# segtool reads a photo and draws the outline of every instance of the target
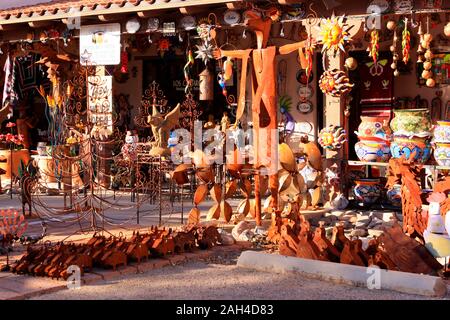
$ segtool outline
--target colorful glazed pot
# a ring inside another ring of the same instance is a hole
[[[394,136],[394,140],[391,144],[390,148],[391,152],[393,158],[399,158],[404,157],[407,159],[415,152],[414,160],[421,163],[425,163],[429,158],[431,154],[431,145],[428,139],[415,136],[411,138],[402,136]]]
[[[377,137],[383,139],[389,139],[390,135],[391,135],[391,131],[387,123],[386,118],[381,117],[377,117],[361,116],[361,122],[358,128],[358,137]]]
[[[369,138],[359,137],[360,141],[355,144],[355,148],[356,154],[360,161],[375,162],[386,162],[390,157],[390,148],[388,142],[380,139],[374,138]]]
[[[358,201],[364,205],[370,205],[378,201],[381,195],[381,189],[379,183],[379,179],[361,179],[355,181],[356,185],[353,190],[355,197]]]
[[[430,115],[428,109],[398,109],[393,111],[395,116],[391,121],[390,126],[396,135],[414,136],[412,135],[423,137],[428,136],[431,129],[431,120]]]
[[[450,143],[450,121],[437,121],[437,123],[434,128],[434,142],[446,143]]]
[[[442,166],[450,166],[450,142],[448,143],[442,143],[436,142],[435,145],[434,154],[434,158],[439,165]]]
[[[386,193],[386,196],[388,200],[392,205],[397,207],[401,207],[401,199],[402,201],[401,194],[401,185],[399,184],[395,184],[392,188],[388,189]]]

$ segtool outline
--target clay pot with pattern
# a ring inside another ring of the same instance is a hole
[[[439,143],[450,143],[450,121],[448,120],[446,121],[437,121],[437,123],[434,127],[433,134],[433,141]]]
[[[360,141],[355,144],[355,148],[356,154],[360,161],[373,162],[385,162],[389,160],[390,156],[390,149],[389,142],[385,140],[379,138],[373,137],[359,137]]]
[[[434,144],[434,158],[438,164],[438,165],[443,166],[450,166],[450,142],[444,143],[437,142],[435,143]]]
[[[431,118],[428,109],[398,109],[394,111],[394,118],[391,120],[390,125],[391,129],[393,130],[395,135],[426,137],[430,136],[431,124]]]
[[[415,152],[414,160],[420,163],[424,163],[427,162],[431,155],[431,145],[428,138],[415,136],[411,137],[403,136],[394,136],[393,142],[391,142],[391,153],[393,158],[398,158],[405,157],[407,160]]]
[[[353,190],[356,200],[361,204],[365,206],[371,205],[378,201],[381,196],[381,192],[380,181],[379,179],[362,179],[354,181],[356,184]]]
[[[376,137],[389,140],[391,133],[391,131],[386,118],[380,117],[361,116],[361,122],[358,128],[358,137]]]

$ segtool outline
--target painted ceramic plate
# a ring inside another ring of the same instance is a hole
[[[158,30],[159,26],[159,19],[157,18],[149,18],[148,20],[148,24],[147,31],[153,32]]]
[[[302,101],[298,103],[297,108],[298,111],[305,114],[309,113],[313,110],[313,106],[311,102],[309,101],[302,102]]]
[[[389,4],[387,0],[374,0],[372,1],[371,1],[367,9],[367,13],[382,13],[388,10],[389,8]]]
[[[196,21],[195,17],[188,15],[189,16],[184,16],[180,21],[180,27],[186,30],[191,30],[196,28]]]
[[[312,132],[313,128],[312,124],[309,122],[300,122],[298,125],[298,127],[301,133],[307,134]]]
[[[302,69],[297,72],[296,77],[297,81],[301,84],[306,85],[312,81],[314,77],[314,75],[311,71],[310,76],[308,80],[306,72],[304,69]]]
[[[413,4],[411,0],[395,0],[394,3],[394,10],[398,12],[407,12],[412,10],[413,8]]]
[[[239,23],[241,19],[241,16],[239,12],[231,10],[229,10],[225,12],[224,17],[224,21],[226,24],[233,25]]]
[[[308,86],[303,85],[299,87],[298,91],[298,95],[300,99],[306,100],[312,97],[313,93],[313,89],[312,86],[308,85]]]

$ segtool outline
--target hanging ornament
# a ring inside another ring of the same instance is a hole
[[[305,46],[305,58],[307,66],[305,67],[306,71],[307,81],[309,80],[313,67],[313,60],[315,47],[316,43],[314,39],[312,38],[311,33],[309,31]]]
[[[225,60],[223,68],[224,70],[224,80],[227,81],[231,79],[233,71],[233,62],[231,58],[229,56],[226,61]]]
[[[431,42],[433,38],[429,31],[429,17],[427,17],[427,33],[424,34],[422,38],[421,45],[426,51],[424,55],[425,60],[423,63],[423,69],[424,69],[421,75],[423,79],[426,79],[426,82],[425,82],[428,87],[434,87],[435,85],[435,80],[431,77],[433,77],[433,72],[431,71],[432,67],[432,61],[433,55],[430,49],[431,47]]]
[[[200,80],[199,83],[199,100],[204,101],[209,101],[214,100],[214,86],[213,75],[211,71],[207,68],[205,68],[199,75]]]
[[[128,54],[125,49],[124,51],[121,52],[121,67],[120,69],[121,73],[128,73]]]
[[[393,31],[396,27],[396,22],[393,20],[389,20],[386,25],[387,29]]]
[[[170,40],[167,38],[161,38],[158,42],[157,50],[162,58],[164,57],[165,52],[169,51],[170,45]]]
[[[346,93],[350,92],[354,85],[349,82],[349,79],[345,73],[346,72],[336,69],[332,70],[328,70],[324,72],[320,78],[319,82],[319,86],[321,90],[324,94],[328,94],[334,97],[339,97]]]
[[[282,27],[281,26],[280,37],[284,37],[285,36],[284,31],[284,27],[283,23],[281,23]]]
[[[187,52],[187,61],[185,65],[183,70],[186,83],[185,91],[186,95],[190,89],[190,88],[192,85],[192,81],[189,76],[190,68],[194,63],[194,59],[192,54],[192,50],[190,48]]]
[[[356,59],[352,57],[350,57],[345,60],[345,65],[348,69],[353,71],[354,70],[358,67],[358,64]]]
[[[375,29],[371,31],[371,39],[370,44],[368,48],[370,58],[371,56],[372,58],[374,63],[376,64],[378,59],[379,53],[379,34],[378,30]]]
[[[351,41],[351,39],[348,32],[349,28],[348,24],[345,22],[345,16],[337,17],[333,14],[331,18],[323,19],[318,27],[319,33],[318,40],[317,38],[319,44],[323,45],[322,52],[328,52],[328,49],[332,51],[335,56],[340,49],[345,53],[344,45],[346,41]]]
[[[408,18],[405,18],[404,29],[402,33],[402,47],[403,61],[406,65],[409,61],[410,57],[410,33],[407,27],[408,23]]]
[[[393,73],[396,78],[399,74],[398,70],[397,69],[397,62],[399,58],[399,56],[396,52],[398,38],[397,36],[397,32],[394,28],[393,44],[390,47],[390,51],[392,52],[393,56],[393,64],[392,62],[391,67],[394,71]]]

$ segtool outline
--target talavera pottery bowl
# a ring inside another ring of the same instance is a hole
[[[442,166],[450,166],[450,142],[448,143],[441,143],[437,142],[433,145],[435,145],[434,152],[434,158],[439,165]]]
[[[437,121],[437,123],[434,127],[433,134],[434,138],[434,142],[445,143],[450,143],[450,121]]]
[[[381,188],[379,184],[381,180],[377,179],[361,179],[355,181],[356,185],[353,190],[355,197],[358,201],[364,205],[370,205],[378,201],[381,195]]]
[[[373,162],[386,162],[390,157],[390,148],[388,143],[383,141],[375,141],[371,139],[360,137],[360,141],[355,144],[355,149],[357,157],[362,161]]]
[[[399,158],[404,157],[407,159],[415,152],[414,160],[421,163],[425,163],[429,159],[431,155],[431,145],[427,138],[413,137],[412,138],[401,136],[394,136],[394,140],[391,144],[390,148],[391,152],[393,158]]]
[[[428,132],[431,130],[431,120],[430,115],[428,109],[398,109],[393,111],[395,116],[390,122],[390,126],[394,133],[398,135],[400,134],[409,136],[414,135],[418,135],[419,133]]]

